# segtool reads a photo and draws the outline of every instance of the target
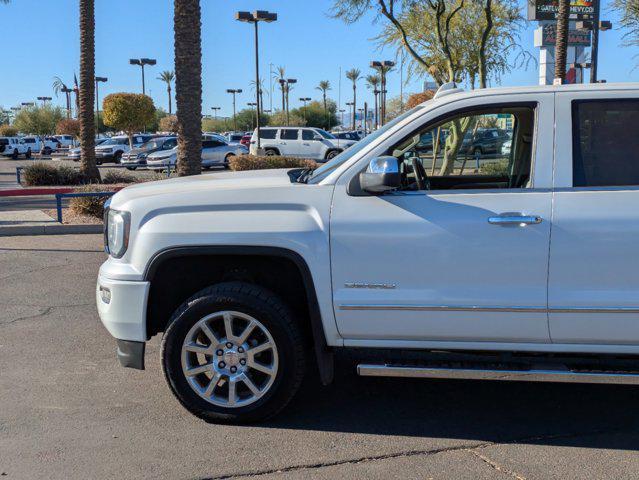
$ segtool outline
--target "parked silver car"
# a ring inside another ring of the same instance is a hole
[[[143,144],[123,154],[121,160],[120,164],[127,166],[127,169],[134,170],[138,167],[146,166],[147,162],[147,157],[151,154],[157,152],[167,152],[173,150],[177,145],[177,137],[173,136],[168,136],[166,137],[162,137],[154,138]]]
[[[202,141],[202,167],[206,169],[217,166],[222,166],[227,168],[231,157],[236,155],[247,154],[249,150],[245,147],[240,145],[231,145],[220,140],[206,139]],[[149,154],[147,158],[147,168],[161,170],[168,167],[166,166],[175,167],[177,159],[177,147],[168,151],[159,151]]]

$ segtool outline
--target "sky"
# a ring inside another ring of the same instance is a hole
[[[340,67],[341,71],[341,106],[351,99],[352,90],[343,72],[354,67],[366,74],[370,73],[369,62],[374,59],[394,59],[394,50],[380,50],[374,39],[385,23],[369,15],[351,26],[329,16],[333,0],[202,0],[203,86],[203,114],[211,114],[213,105],[221,107],[220,116],[232,115],[231,97],[225,89],[240,88],[244,91],[237,99],[238,111],[255,98],[250,81],[255,77],[252,26],[233,20],[237,10],[267,10],[278,13],[278,22],[260,25],[260,67],[266,90],[270,90],[269,71],[281,65],[286,67],[287,77],[299,79],[290,97],[291,107],[298,106],[300,97],[320,98],[321,94],[315,88],[320,80],[330,80],[333,89],[329,96],[337,101],[340,97]],[[54,104],[64,106],[64,96],[56,98],[51,87],[54,75],[71,85],[79,64],[78,0],[12,0],[9,5],[0,5],[0,21],[4,38],[0,66],[0,107],[7,109],[40,96],[52,96]],[[146,90],[152,96],[157,107],[168,108],[165,84],[156,78],[162,70],[173,70],[172,0],[96,0],[96,75],[108,77],[109,82],[100,86],[100,97],[116,92],[141,92],[141,68],[129,65],[129,58],[149,57],[157,59],[157,66],[147,67]],[[614,30],[601,33],[599,77],[611,81],[639,81],[638,56],[639,48],[622,48],[622,31]],[[507,86],[537,84],[537,65],[531,64],[527,69],[519,68],[505,75],[499,84]],[[529,23],[520,41],[537,59],[539,54],[533,43],[534,23]],[[400,71],[394,71],[388,77],[389,98],[400,93]],[[404,92],[421,91],[422,79],[409,79]],[[359,87],[358,103],[363,99],[372,104],[372,96],[361,81]],[[602,19],[617,20],[604,0]],[[281,102],[275,82],[273,86],[275,108]],[[264,97],[265,108],[271,107],[268,95]]]

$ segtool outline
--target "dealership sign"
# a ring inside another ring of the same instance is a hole
[[[539,47],[554,46],[556,43],[556,23],[546,24],[541,26],[534,31],[534,46]],[[589,31],[570,29],[568,35],[568,46],[590,46],[591,42],[591,32]]]
[[[558,11],[558,0],[528,0],[528,20],[556,20]],[[594,18],[594,4],[593,0],[570,0],[570,20],[590,20]]]

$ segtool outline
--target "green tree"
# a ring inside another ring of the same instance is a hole
[[[321,128],[329,130],[333,127],[339,124],[336,114],[337,107],[334,101],[327,100],[326,112],[324,109],[323,103],[316,101],[309,102],[306,107],[295,109],[291,111],[291,115],[305,119],[305,125],[308,126]]]
[[[172,97],[171,95],[172,87],[171,85],[175,78],[175,72],[166,70],[162,72],[157,79],[162,81],[166,83],[167,88],[168,100],[168,114],[171,115],[172,113]]]
[[[324,81],[320,81],[316,89],[322,92],[322,97],[326,122],[324,128],[331,128],[327,125],[330,123],[329,118],[329,114],[327,104],[327,92],[331,90],[330,81],[326,80],[322,80]]]
[[[345,75],[347,79],[351,80],[352,84],[353,92],[352,119],[352,123],[351,127],[354,131],[356,122],[357,100],[357,82],[360,78],[361,72],[359,69],[354,68],[347,71]]]
[[[222,118],[216,118],[218,119],[208,117],[202,120],[202,130],[206,132],[223,132],[233,130],[233,124],[232,119]]]
[[[201,9],[199,0],[174,0],[174,35],[176,104],[178,121],[178,147],[177,164],[178,176],[201,174],[202,122],[202,57],[201,34]]]
[[[34,106],[21,109],[14,120],[14,127],[22,132],[37,135],[43,140],[41,143],[43,149],[44,147],[44,138],[55,133],[56,127],[59,121],[65,117],[63,111],[58,107],[54,107],[50,105]]]
[[[74,78],[75,88],[78,93],[76,97],[78,114],[81,127],[80,137],[81,151],[80,170],[86,180],[90,182],[100,182],[100,173],[96,166],[95,153],[95,135],[96,129],[94,113],[95,93],[95,12],[94,0],[79,0],[80,46],[80,86],[76,85],[78,80]]]
[[[158,131],[164,132],[177,133],[178,129],[177,122],[177,117],[174,115],[168,115],[162,118],[161,118],[159,122]]]
[[[13,126],[7,124],[4,124],[0,125],[0,137],[15,137],[18,133],[18,129]]]
[[[285,111],[278,111],[272,114],[269,119],[269,125],[275,126],[305,126],[306,122],[302,115],[294,111],[288,115],[288,125],[287,124],[287,115]]]
[[[128,135],[131,149],[133,144],[132,136],[154,120],[155,110],[152,99],[144,94],[120,93],[116,93],[106,96],[103,103],[103,113],[105,125],[109,126],[119,131],[123,131]]]
[[[79,137],[80,133],[80,122],[75,119],[66,118],[59,121],[56,126],[55,132],[59,135],[71,135],[75,138]]]
[[[254,129],[256,125],[256,113],[255,109],[251,108],[247,108],[239,111],[236,115],[237,128],[241,131],[250,131]],[[269,119],[268,115],[262,113],[260,116],[260,122],[263,126],[268,124]]]
[[[623,46],[628,47],[635,47],[639,46],[639,0],[613,0],[611,7],[618,12],[620,18],[619,23],[624,32],[623,39]]]

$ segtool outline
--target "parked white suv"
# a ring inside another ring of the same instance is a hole
[[[639,123],[639,84],[591,84],[461,91],[445,85],[431,100],[403,114],[315,171],[298,169],[220,173],[141,184],[117,192],[107,207],[106,235],[109,258],[100,269],[96,293],[100,319],[118,343],[118,356],[124,366],[143,368],[145,341],[162,332],[161,362],[170,387],[182,404],[197,416],[216,422],[248,422],[274,415],[287,404],[314,362],[324,383],[332,381],[334,350],[347,349],[364,359],[357,368],[360,375],[600,382],[636,382],[639,378],[639,228],[639,136],[627,133]],[[467,155],[458,148],[467,130],[495,124],[513,134],[510,154]],[[430,151],[419,145],[426,137],[438,144]]]
[[[119,163],[124,153],[130,152],[130,142],[128,136],[115,136],[96,146],[95,150],[96,162],[98,165],[104,162],[110,162]],[[134,134],[132,138],[133,147],[141,146],[152,138],[152,135],[144,134]]]
[[[23,143],[21,139],[16,137],[0,137],[0,155],[4,156],[8,156],[14,159],[18,159],[19,155],[24,155],[25,158],[31,158],[32,152],[31,148],[27,145]]]
[[[278,155],[313,159],[319,162],[330,160],[349,147],[353,145],[356,141],[343,139],[339,139],[332,134],[319,128],[303,127],[265,127],[260,129],[260,144],[266,155]],[[257,155],[257,128],[253,133],[250,143],[250,154]]]
[[[57,140],[47,136],[44,140],[44,146],[42,145],[42,141],[40,137],[36,136],[27,136],[21,138],[22,143],[23,143],[34,153],[38,153],[42,151],[45,155],[49,155],[54,152],[59,148],[59,144]]]

